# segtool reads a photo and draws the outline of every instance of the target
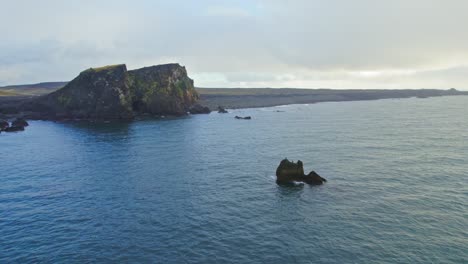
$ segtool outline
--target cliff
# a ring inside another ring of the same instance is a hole
[[[181,115],[186,113],[192,105],[196,103],[198,99],[198,94],[194,88],[193,80],[188,77],[185,67],[182,67],[178,64],[165,64],[167,65],[152,66],[130,71],[128,72],[132,94],[132,110],[138,113],[147,113],[157,115],[169,114],[172,115]]]
[[[185,115],[190,107],[195,104],[198,99],[198,95],[193,86],[193,80],[188,77],[186,69],[178,64],[166,64],[128,71],[125,65],[121,64],[89,69],[82,72],[74,79],[62,88],[54,92],[36,99],[29,103],[25,110],[41,114],[41,118],[52,119],[129,119],[135,116],[146,114],[155,115]]]

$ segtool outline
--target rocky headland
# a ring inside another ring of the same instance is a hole
[[[192,108],[194,113],[208,112],[209,108],[197,104],[199,96],[194,87],[193,80],[188,77],[186,69],[178,64],[168,64],[148,67],[128,71],[124,64],[94,68],[90,68],[80,73],[76,78],[69,82],[62,88],[48,94],[22,100],[14,107],[12,113],[30,119],[61,120],[123,120],[141,116],[155,116],[170,115],[175,116],[186,115]]]

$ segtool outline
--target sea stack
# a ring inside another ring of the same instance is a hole
[[[327,181],[323,178],[314,171],[312,171],[307,175],[304,174],[303,164],[300,160],[296,163],[287,159],[283,159],[280,163],[276,171],[277,180],[276,181],[277,184],[291,184],[295,182],[302,182],[313,185],[320,185]]]
[[[194,87],[193,80],[188,77],[186,69],[178,64],[169,64],[147,67],[135,70],[127,71],[126,65],[121,64],[95,68],[91,68],[82,72],[64,87],[50,94],[41,97],[33,101],[26,110],[40,113],[43,119],[130,119],[139,115],[185,115],[198,100],[198,94]]]
[[[218,113],[228,113],[228,112],[224,107],[220,106],[218,106]]]

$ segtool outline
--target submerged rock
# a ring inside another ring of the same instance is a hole
[[[228,113],[228,111],[221,106],[218,106],[218,113]]]
[[[242,117],[240,116],[235,116],[236,119],[240,119],[249,120],[251,119],[251,116]]]
[[[212,111],[208,108],[210,107],[199,105],[201,104],[196,104],[190,108],[189,111],[192,114],[208,114]]]
[[[294,182],[303,182],[309,184],[316,185],[320,185],[327,181],[323,178],[314,171],[312,171],[307,175],[304,174],[303,164],[300,160],[296,163],[287,159],[283,159],[280,163],[276,171],[277,181],[276,179],[277,184],[290,184]]]

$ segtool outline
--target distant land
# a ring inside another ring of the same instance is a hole
[[[459,91],[455,89],[442,90],[436,89],[394,89],[390,90],[374,89],[310,89],[288,88],[196,88],[200,96],[200,104],[205,105],[213,109],[219,105],[229,108],[242,108],[265,107],[292,104],[305,104],[323,102],[358,101],[363,100],[393,99],[414,97],[423,98],[441,96],[468,95],[468,91]]]
[[[0,87],[0,96],[35,96],[47,94],[65,86],[69,82],[42,82],[40,83],[32,84],[12,85]]]
[[[372,100],[398,98],[406,98],[417,97],[422,98],[429,97],[453,95],[468,95],[468,91],[460,91],[453,89],[444,90],[440,89],[332,89],[315,89],[293,88],[205,88],[195,87],[200,96],[200,103],[209,107],[214,110],[220,105],[229,108],[239,108],[264,107],[291,104],[301,104],[331,101],[343,101]],[[69,82],[41,82],[43,83],[14,85],[0,87],[0,103],[2,100],[14,100],[20,97],[31,97],[48,94],[66,85]]]

